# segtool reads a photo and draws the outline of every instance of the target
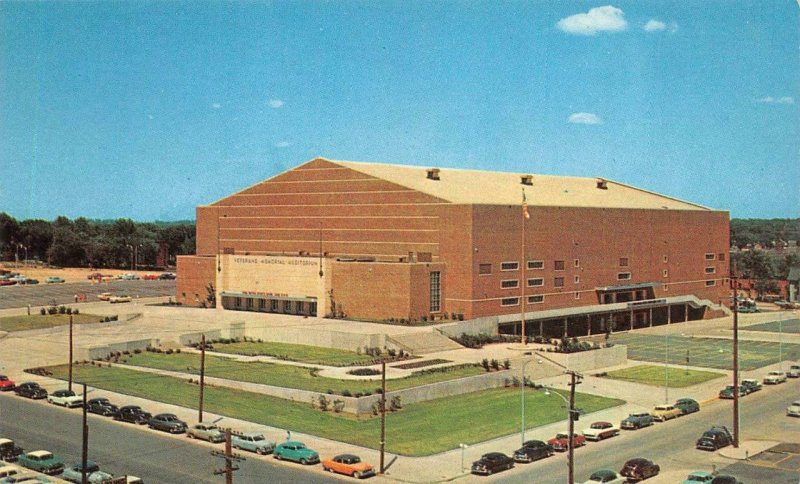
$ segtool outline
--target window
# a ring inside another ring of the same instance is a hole
[[[555,277],[554,280],[554,287],[563,287],[564,285],[564,278],[562,277]]]
[[[579,284],[580,282],[580,277],[578,276],[574,276],[574,282],[575,284]]]
[[[291,311],[291,301],[283,301],[283,312],[286,313],[290,313]]]
[[[664,263],[668,263],[668,257],[667,255],[663,255],[663,261]]]
[[[554,270],[559,271],[561,271],[565,269],[565,264],[563,260],[558,260],[554,261]]]
[[[266,307],[266,300],[262,299],[259,299],[259,303],[258,305],[259,311],[264,311]]]
[[[716,285],[716,281],[714,280],[709,280],[705,281],[705,286],[708,287],[714,286]]]
[[[519,263],[517,262],[504,262],[502,263],[501,264],[501,271],[515,271],[519,269]]]
[[[240,307],[242,303],[242,302],[240,297],[236,297],[234,301],[235,307]]]
[[[631,278],[631,273],[627,272],[622,272],[617,275],[618,280],[630,280]]]
[[[664,269],[663,272],[663,277],[668,277],[668,270]]]
[[[528,296],[527,301],[528,303],[533,304],[539,304],[544,302],[544,296],[542,295],[531,295],[533,296]]]
[[[529,260],[531,261],[527,261],[527,268],[530,270],[534,270],[543,269],[544,267],[544,261],[542,260]]]
[[[665,283],[662,287],[664,292],[668,291],[668,289],[669,285]]]
[[[705,260],[710,261],[716,260],[715,259],[715,254],[713,253],[706,253],[705,256]]]
[[[305,302],[301,301],[297,301],[299,302],[296,302],[296,313],[299,314],[304,314],[305,312]]]
[[[484,264],[479,264],[479,275],[487,275],[492,273],[492,264],[486,263],[482,263]]]
[[[246,306],[248,310],[250,310],[252,309],[254,305],[254,301],[253,298],[246,298]]]
[[[519,298],[517,297],[511,297],[509,298],[505,298],[501,299],[501,305],[504,306],[514,306],[519,305]]]
[[[715,272],[715,267],[705,267],[705,273],[708,274],[714,274]]]
[[[629,259],[627,257],[623,257],[619,259],[619,266],[622,267],[627,267],[629,263]]]
[[[574,299],[580,299],[580,292],[575,292],[574,295]]]
[[[441,311],[441,286],[440,271],[435,271],[430,273],[430,312],[437,312]]]
[[[278,301],[273,299],[273,300],[270,301],[270,310],[273,312],[277,312],[278,310]]]
[[[501,281],[501,286],[503,289],[507,289],[518,288],[519,286],[519,280],[514,279],[516,280],[505,280]]]
[[[574,267],[578,268],[579,266],[580,268],[580,260],[578,259],[574,259]]]
[[[544,285],[544,279],[542,278],[531,278],[527,279],[527,286],[530,287],[540,287]]]
[[[717,255],[717,259],[722,262],[725,261],[725,253],[720,253]]]

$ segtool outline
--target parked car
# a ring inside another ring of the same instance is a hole
[[[62,460],[54,456],[51,452],[44,450],[35,451],[20,455],[17,462],[22,466],[35,471],[50,475],[60,474],[64,469],[64,464]]]
[[[683,411],[681,409],[677,408],[672,405],[656,405],[651,413],[654,420],[662,422],[675,418],[679,417],[683,415]]]
[[[216,425],[208,423],[196,423],[188,428],[186,432],[188,438],[196,438],[208,441],[214,443],[220,443],[225,441],[225,434]]]
[[[115,295],[117,296],[112,296],[109,298],[109,302],[112,303],[122,303],[131,302],[132,300],[131,296],[127,295]]]
[[[19,456],[24,453],[23,449],[15,444],[13,440],[5,438],[0,438],[0,460],[8,462],[12,462],[16,461]]]
[[[81,396],[77,396],[73,390],[61,389],[53,392],[47,396],[47,401],[53,404],[63,406],[67,408],[75,408],[83,406],[83,399]]]
[[[152,417],[148,420],[148,428],[177,434],[185,432],[187,428],[187,424],[179,419],[178,419],[176,415],[169,413],[161,413],[163,414],[158,414]]]
[[[142,425],[148,423],[148,422],[152,415],[150,413],[146,412],[140,407],[135,405],[125,406],[120,408],[113,418],[116,420],[139,424]]]
[[[583,434],[586,440],[597,441],[619,435],[620,431],[619,427],[615,426],[610,422],[601,421],[592,423],[589,427],[583,430]]]
[[[734,385],[727,385],[724,389],[719,392],[719,399],[734,399]],[[740,385],[738,387],[738,391],[739,397],[743,397],[749,393],[747,389]]]
[[[715,477],[712,473],[705,471],[695,471],[691,473],[686,478],[681,484],[687,484],[708,483]]]
[[[27,278],[25,282],[23,283],[26,285],[35,285],[39,284],[39,280],[32,278]]]
[[[616,472],[611,470],[604,469],[596,471],[590,475],[589,479],[582,484],[596,484],[600,483],[607,484],[622,484],[628,481],[627,479]]]
[[[159,276],[155,274],[146,274],[142,276],[143,281],[144,280],[157,280]]]
[[[304,465],[309,464],[315,464],[320,462],[319,455],[316,451],[306,447],[304,443],[297,441],[285,441],[275,446],[273,452],[274,459],[283,460],[290,460]]]
[[[38,383],[34,382],[26,382],[18,385],[14,388],[14,392],[18,395],[28,398],[35,399],[43,399],[47,398],[48,393],[44,388],[40,387]]]
[[[741,388],[744,388],[746,394],[753,393],[762,390],[762,383],[757,379],[743,379],[740,385]]]
[[[9,279],[0,279],[0,286],[9,286],[18,284],[14,281]]]
[[[6,478],[20,474],[19,473],[19,468],[15,466],[9,465],[2,465],[0,468],[0,482],[6,482]]]
[[[648,413],[632,413],[620,423],[620,429],[629,429],[634,430],[653,425],[654,421],[653,416]]]
[[[696,448],[702,450],[707,450],[714,451],[732,444],[733,442],[733,437],[727,427],[721,426],[717,427],[713,427],[703,433],[696,443]]]
[[[0,375],[0,391],[10,391],[14,390],[15,386],[15,382],[9,378],[5,375]]]
[[[551,456],[555,453],[553,446],[542,441],[536,440],[530,440],[524,442],[521,448],[517,449],[513,454],[513,458],[515,462],[529,463],[530,462]]]
[[[787,372],[787,377],[792,378],[800,378],[800,365],[792,364]]]
[[[141,278],[137,275],[132,273],[126,273],[118,276],[119,279],[124,280],[138,280]]]
[[[98,299],[104,301],[109,301],[110,299],[113,295],[111,292],[104,292],[96,296]]]
[[[510,457],[502,453],[495,452],[485,454],[478,460],[474,462],[471,467],[471,473],[473,474],[490,475],[494,473],[513,468],[514,466],[514,460]]]
[[[699,411],[700,407],[699,403],[695,400],[690,398],[682,398],[677,400],[674,404],[675,407],[681,410],[684,415],[692,413]]]
[[[787,416],[789,416],[800,417],[800,400],[797,400],[793,402],[787,407]]]
[[[176,274],[169,272],[164,272],[166,273],[161,273],[158,278],[161,280],[172,280],[176,279]]]
[[[555,437],[549,440],[548,439],[548,444],[552,446],[555,451],[567,451],[569,444],[569,435],[567,431],[557,433]],[[580,446],[586,445],[586,440],[584,436],[574,432],[572,439],[572,444],[573,448],[582,447]]]
[[[767,375],[763,380],[764,384],[775,384],[784,383],[788,380],[785,372],[775,370],[777,371],[770,371]]]
[[[62,278],[57,276],[51,276],[46,278],[45,282],[48,283],[64,283],[66,280]]]
[[[87,481],[91,484],[100,484],[114,477],[111,474],[101,471],[97,463],[87,459],[86,471],[87,475]],[[64,470],[61,478],[67,481],[75,483],[81,483],[82,479],[83,467],[81,462],[77,462]]]
[[[112,416],[118,412],[119,408],[115,405],[110,402],[107,398],[102,397],[90,399],[87,403],[87,411],[93,413],[98,414],[104,416]]]
[[[334,473],[338,473],[354,477],[358,479],[377,475],[376,474],[373,466],[365,462],[361,461],[360,457],[350,454],[342,454],[326,460],[322,464],[324,470]]]
[[[275,447],[275,443],[267,440],[261,433],[255,432],[250,432],[242,433],[234,432],[231,438],[231,443],[234,448],[251,451],[264,455],[273,452]]]
[[[629,481],[640,481],[657,475],[660,471],[660,467],[651,460],[643,458],[636,458],[627,460],[620,471],[621,476],[628,477]]]
[[[737,312],[742,313],[758,313],[761,311],[754,302],[752,305],[741,306],[737,308]]]
[[[711,480],[711,484],[744,484],[736,478],[732,476],[726,475],[717,475]]]

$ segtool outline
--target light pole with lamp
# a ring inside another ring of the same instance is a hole
[[[461,470],[462,474],[465,470],[464,465],[464,457],[465,449],[469,447],[469,445],[464,443],[460,443],[459,446],[461,450]]]
[[[521,380],[520,384],[521,392],[521,439],[522,445],[524,445],[525,439],[525,431],[526,427],[525,422],[525,390],[526,386],[525,371],[525,367],[530,363],[534,361],[534,359],[529,359],[523,363],[521,367]]]

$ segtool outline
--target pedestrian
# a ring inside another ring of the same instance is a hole
[[[289,430],[287,430],[287,436],[286,440],[289,441],[291,440],[291,431]]]
[[[79,299],[79,297],[76,293],[74,296],[74,302],[77,303]]]
[[[27,315],[30,316],[31,314],[31,306],[29,303],[27,306]]]

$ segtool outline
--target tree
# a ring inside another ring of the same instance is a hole
[[[738,270],[744,277],[760,280],[772,279],[774,271],[770,259],[766,253],[762,251],[752,250],[742,253],[738,260],[739,265]]]

